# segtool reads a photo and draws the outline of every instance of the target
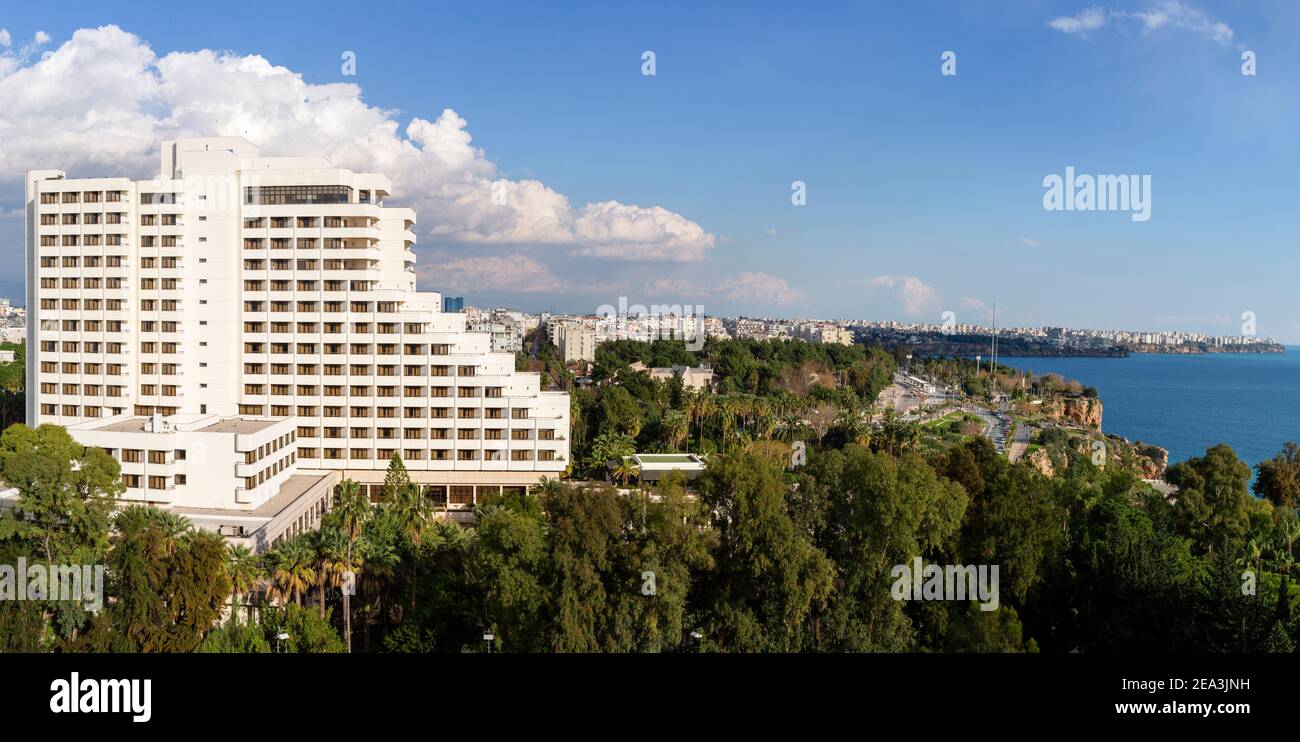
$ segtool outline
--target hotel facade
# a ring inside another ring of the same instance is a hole
[[[284,469],[255,471],[238,456],[230,477],[190,476],[190,457],[165,452],[154,457],[111,443],[150,434],[176,440],[178,429],[273,432],[278,457],[299,472],[330,474],[378,486],[393,453],[401,455],[413,481],[428,485],[432,497],[451,506],[469,507],[483,492],[525,486],[568,467],[569,395],[541,390],[539,374],[515,372],[513,353],[492,351],[490,334],[467,332],[465,313],[444,312],[440,294],[416,290],[414,211],[384,204],[392,185],[384,175],[352,172],[315,157],[262,157],[255,146],[239,137],[179,139],[163,143],[160,178],[142,181],[120,178],[69,179],[58,169],[26,173],[26,241],[28,313],[28,424],[62,424],[83,442],[104,446],[122,461],[130,499],[161,504],[223,503],[233,509],[255,509],[274,497],[263,484],[284,474]]]

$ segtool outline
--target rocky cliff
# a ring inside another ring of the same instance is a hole
[[[1053,420],[1074,424],[1086,430],[1101,431],[1103,406],[1100,399],[1081,396],[1070,396],[1048,402],[1043,405],[1043,414]]]

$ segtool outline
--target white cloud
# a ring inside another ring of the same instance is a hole
[[[394,183],[394,200],[416,207],[423,232],[451,241],[495,244],[547,244],[568,246],[575,254],[603,258],[686,262],[699,260],[715,245],[715,237],[693,221],[671,211],[606,201],[574,208],[566,197],[534,179],[513,180],[501,177],[481,149],[473,146],[466,120],[447,108],[433,122],[415,116],[403,128],[395,112],[363,103],[361,87],[348,82],[309,84],[298,74],[256,55],[244,56],[208,50],[172,52],[159,58],[143,40],[114,26],[75,31],[71,39],[36,62],[30,60],[33,49],[49,39],[42,33],[25,49],[0,53],[0,116],[0,172],[16,173],[26,169],[58,167],[75,177],[120,174],[142,178],[157,175],[157,143],[176,136],[242,135],[271,155],[325,155],[340,167],[387,173]]]
[[[441,289],[466,292],[493,291],[515,293],[554,293],[566,290],[564,283],[549,267],[523,254],[465,257],[433,256],[435,261],[421,266],[418,270],[422,283],[427,282]]]
[[[718,293],[733,301],[758,302],[768,305],[773,304],[782,307],[787,307],[803,301],[803,292],[790,286],[785,279],[760,272],[743,272],[736,276],[725,279],[718,284]]]
[[[1064,16],[1056,18],[1048,22],[1048,26],[1068,34],[1072,34],[1087,38],[1087,32],[1099,29],[1106,23],[1107,17],[1106,12],[1099,8],[1093,7],[1080,12],[1074,16]]]
[[[701,303],[706,299],[723,299],[753,305],[788,307],[802,302],[805,298],[801,291],[793,287],[783,278],[760,272],[744,272],[712,282],[708,286],[683,278],[664,277],[647,280],[643,288],[647,302],[677,301]]]
[[[1165,0],[1160,3],[1138,11],[1103,10],[1097,7],[1091,7],[1073,16],[1063,16],[1048,21],[1048,26],[1068,34],[1088,38],[1088,32],[1098,30],[1112,21],[1119,23],[1136,21],[1145,35],[1163,28],[1170,28],[1188,31],[1225,47],[1232,43],[1235,33],[1227,24],[1217,20],[1179,0]]]
[[[678,299],[703,296],[710,293],[687,279],[675,278],[655,278],[645,282],[643,291],[650,301],[659,301],[669,299]]]
[[[992,317],[992,309],[983,301],[977,298],[965,297],[960,302],[960,307],[963,311],[975,313],[980,319],[988,319]]]
[[[7,75],[23,64],[43,46],[49,42],[50,36],[43,31],[38,31],[30,42],[17,49],[13,49],[13,41],[11,33],[6,29],[0,27],[0,77]]]
[[[1037,247],[1041,244],[1039,240],[1033,238],[1027,237],[1022,237],[1018,239],[1018,243],[1023,246],[1030,247]]]
[[[881,275],[868,280],[868,285],[875,288],[885,288],[893,290],[901,301],[903,309],[909,315],[918,316],[930,314],[937,305],[938,297],[936,290],[923,282],[919,278],[912,276]]]

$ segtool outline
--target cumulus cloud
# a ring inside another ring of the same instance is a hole
[[[1169,28],[1187,31],[1224,46],[1230,45],[1236,34],[1227,24],[1217,20],[1179,0],[1166,0],[1144,10],[1134,11],[1104,10],[1097,7],[1092,7],[1073,16],[1063,16],[1048,21],[1048,26],[1068,34],[1088,38],[1088,32],[1097,30],[1111,22],[1120,23],[1136,23],[1146,35],[1163,28]]]
[[[790,285],[784,278],[760,272],[744,272],[704,285],[684,278],[662,277],[647,280],[642,287],[648,301],[666,301],[701,302],[707,299],[723,299],[750,304],[759,304],[787,307],[804,301],[803,293]]]
[[[988,319],[992,317],[992,309],[983,301],[977,298],[965,297],[960,302],[960,308],[965,312],[970,312],[975,314],[982,319]]]
[[[434,261],[419,267],[418,273],[423,281],[428,281],[446,290],[467,292],[552,293],[567,289],[563,281],[547,266],[526,255],[520,254],[511,255],[462,257],[435,256]]]
[[[893,291],[901,301],[903,309],[909,315],[918,316],[930,314],[937,305],[938,297],[935,289],[914,276],[904,276],[883,275],[872,278],[868,281],[868,285],[874,288],[881,288]]]
[[[256,55],[245,56],[209,50],[171,52],[158,58],[146,42],[116,26],[79,30],[58,48],[33,60],[34,49],[49,41],[43,33],[18,51],[5,44],[0,62],[0,173],[52,167],[67,170],[72,177],[120,174],[141,178],[156,176],[159,141],[183,136],[240,135],[259,145],[267,155],[325,155],[340,167],[385,173],[393,180],[394,198],[417,209],[422,231],[448,241],[494,244],[539,244],[567,246],[573,254],[610,259],[688,262],[701,260],[715,244],[715,237],[693,221],[666,209],[603,201],[578,207],[539,180],[503,178],[481,148],[474,147],[466,120],[448,107],[433,121],[414,116],[403,126],[394,111],[365,104],[360,86],[350,83],[307,83],[299,74]]]
[[[785,279],[760,272],[744,272],[736,276],[725,279],[718,284],[718,293],[734,301],[758,302],[774,304],[783,307],[791,306],[804,300],[802,292],[790,286]]]

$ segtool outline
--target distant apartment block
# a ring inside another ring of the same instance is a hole
[[[162,451],[188,450],[188,440],[211,440],[213,420],[244,420],[219,424],[259,428],[230,444],[237,455],[262,434],[286,437],[295,472],[334,472],[377,487],[393,452],[402,455],[414,481],[427,485],[435,498],[467,507],[483,492],[522,487],[564,471],[568,463],[569,400],[565,393],[540,391],[538,374],[515,372],[513,353],[493,351],[491,334],[467,332],[466,317],[437,293],[416,290],[413,210],[384,205],[392,187],[387,176],[340,169],[321,157],[266,157],[241,137],[216,137],[163,142],[160,177],[142,182],[118,177],[69,179],[59,170],[30,171],[26,177],[28,423],[67,425],[76,438],[117,451],[154,449],[153,444],[113,443],[120,435],[165,435],[142,427],[170,425]],[[194,458],[188,455],[128,481],[132,499],[173,504],[196,485]],[[260,507],[266,481],[250,486],[234,473],[221,479],[202,477],[203,487],[226,491],[231,509]]]

